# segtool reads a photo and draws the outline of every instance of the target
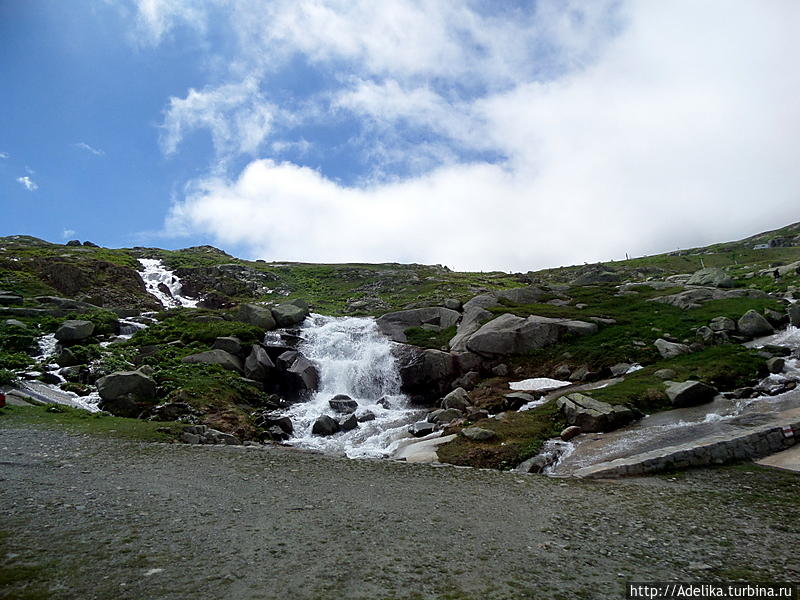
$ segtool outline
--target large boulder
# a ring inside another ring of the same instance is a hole
[[[470,404],[471,404],[469,396],[464,388],[459,387],[446,395],[442,401],[441,406],[444,409],[455,409],[465,413]]]
[[[666,393],[670,400],[673,407],[678,408],[698,405],[710,402],[718,393],[716,389],[709,385],[699,381],[687,381],[680,383],[670,382],[667,386]]]
[[[449,390],[453,381],[457,375],[456,359],[449,353],[431,349],[422,349],[412,346],[399,344],[392,350],[398,360],[399,370],[401,381],[401,391],[411,397],[413,402],[427,405],[435,403],[441,396]]]
[[[791,325],[795,327],[800,327],[800,303],[796,303],[789,306],[788,310],[788,314],[790,321]]]
[[[774,334],[774,328],[765,317],[755,310],[751,309],[746,312],[737,322],[739,332],[743,335],[752,338]]]
[[[376,322],[380,330],[394,341],[403,343],[407,341],[405,330],[412,327],[419,327],[424,326],[436,330],[446,329],[456,324],[461,315],[458,311],[442,307],[428,307],[399,311],[385,314],[378,318]]]
[[[692,275],[687,282],[687,285],[707,286],[721,288],[731,288],[735,285],[733,280],[723,269],[711,267],[699,270]]]
[[[665,359],[674,358],[680,355],[690,353],[691,349],[687,345],[668,341],[660,338],[655,341],[654,344],[660,355]]]
[[[752,289],[725,289],[706,287],[697,287],[688,289],[675,294],[653,298],[652,302],[668,304],[683,309],[699,308],[704,303],[713,300],[748,297],[757,298],[761,298],[768,297],[768,294],[760,290]]]
[[[280,355],[276,362],[280,370],[280,384],[286,395],[302,398],[316,390],[319,384],[319,372],[312,362],[299,352],[295,351],[288,351]]]
[[[358,402],[347,395],[343,394],[338,394],[329,400],[329,405],[335,412],[349,414],[354,413],[358,408]]]
[[[58,341],[64,343],[75,343],[87,339],[93,334],[95,327],[91,321],[81,320],[67,320],[61,324],[55,333],[55,336]]]
[[[506,355],[523,353],[557,343],[561,338],[569,333],[577,335],[586,335],[597,332],[598,328],[597,324],[531,315],[527,319],[510,314],[504,314],[484,325],[469,337],[466,346],[469,351],[482,355]]]
[[[99,379],[96,384],[101,399],[100,408],[118,416],[129,417],[137,417],[143,409],[153,403],[156,397],[156,383],[152,378],[138,371],[125,371],[113,373]]]
[[[312,427],[312,435],[328,436],[332,435],[340,431],[340,425],[336,420],[331,417],[326,415],[322,415],[316,419]]]
[[[180,360],[184,363],[195,364],[203,364],[218,365],[225,369],[235,371],[239,373],[243,372],[242,360],[227,351],[219,349],[215,349],[194,354],[185,357]]]
[[[238,320],[242,321],[260,328],[266,331],[273,330],[276,326],[276,322],[270,309],[264,306],[255,304],[242,304],[239,308],[237,315]]]
[[[254,344],[250,353],[244,363],[244,371],[245,377],[258,381],[265,381],[274,373],[276,368],[274,363],[270,358],[266,350],[260,344]]]
[[[297,303],[283,303],[276,306],[271,309],[272,315],[278,327],[291,327],[302,323],[309,314],[307,305],[302,306]]]
[[[242,344],[238,338],[234,337],[218,337],[212,345],[212,349],[220,349],[236,356],[241,356],[243,351]]]
[[[577,426],[584,432],[605,432],[613,430],[628,424],[637,418],[636,413],[629,408],[619,405],[612,405],[579,393],[574,393],[558,398],[555,404],[564,415],[569,425]]]
[[[715,332],[735,333],[737,328],[736,322],[732,319],[724,316],[714,318],[710,321],[709,326],[710,329]]]

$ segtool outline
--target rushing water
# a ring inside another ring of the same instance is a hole
[[[198,300],[186,297],[181,295],[182,289],[180,279],[171,271],[166,268],[159,259],[138,259],[144,269],[139,273],[144,281],[148,292],[159,300],[165,308],[182,306],[187,307],[194,307],[198,304]],[[168,294],[160,288],[162,284],[168,289]]]
[[[338,318],[313,315],[306,320],[301,332],[303,340],[298,349],[317,366],[320,374],[319,389],[310,400],[293,405],[286,413],[292,420],[295,428],[295,435],[288,443],[297,446],[352,457],[382,457],[391,453],[393,441],[407,437],[407,425],[418,418],[422,412],[408,408],[408,399],[400,393],[400,379],[390,340],[379,331],[373,318]],[[357,418],[369,412],[375,415],[375,420],[360,423],[356,429],[326,437],[311,434],[314,421],[324,414],[340,420],[343,416],[330,409],[329,400],[337,394],[346,394],[358,402]],[[378,403],[382,399],[388,402],[389,408]]]

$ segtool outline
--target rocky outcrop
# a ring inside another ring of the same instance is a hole
[[[800,327],[800,303],[796,303],[789,306],[788,311],[788,315],[790,320],[790,324],[795,327]]]
[[[637,414],[629,408],[621,405],[612,405],[579,393],[575,393],[557,398],[556,405],[564,415],[569,425],[577,426],[584,432],[605,432],[613,430],[628,424],[637,418]]]
[[[462,412],[466,412],[471,403],[468,393],[463,388],[459,387],[446,395],[443,399],[441,405],[442,409],[454,409]]]
[[[674,358],[680,355],[690,353],[691,349],[687,345],[668,341],[660,338],[655,341],[654,344],[660,355],[665,359]]]
[[[687,281],[687,285],[706,286],[721,288],[731,288],[735,285],[733,279],[723,270],[719,268],[707,268],[696,271]]]
[[[279,368],[279,385],[284,394],[290,398],[301,399],[306,397],[317,389],[319,384],[319,374],[315,366],[307,358],[297,351],[287,351],[280,355],[276,361]]]
[[[276,306],[271,309],[272,315],[278,327],[290,327],[301,324],[309,314],[307,307],[292,303],[283,303]]]
[[[243,367],[241,359],[226,351],[220,349],[216,349],[193,354],[182,358],[180,362],[192,364],[203,364],[218,365],[225,369],[241,373],[243,372]]]
[[[597,332],[598,326],[594,323],[536,316],[524,318],[509,314],[504,314],[484,325],[468,338],[467,345],[468,350],[480,355],[502,355],[519,354],[554,344],[568,334],[585,335]]]
[[[666,393],[670,400],[673,407],[678,408],[693,406],[710,402],[718,393],[716,389],[700,381],[688,381],[680,383],[668,383]]]
[[[422,349],[407,345],[399,345],[393,350],[398,360],[401,383],[401,391],[409,396],[414,404],[430,405],[434,403],[447,392],[458,373],[454,356],[446,352],[430,349]]]
[[[254,304],[241,304],[238,310],[237,317],[240,321],[256,326],[266,331],[273,330],[276,326],[276,322],[270,309],[266,306]]]
[[[67,320],[61,324],[55,333],[56,339],[60,342],[67,344],[79,342],[88,338],[93,334],[95,327],[91,321],[79,320]]]
[[[699,308],[704,303],[713,300],[747,297],[758,298],[769,297],[766,293],[759,290],[751,289],[736,289],[726,290],[708,287],[702,288],[698,287],[689,289],[675,294],[654,298],[650,301],[667,304],[683,309]]]
[[[156,384],[152,378],[139,371],[128,371],[126,372],[116,372],[99,379],[96,384],[101,399],[100,408],[117,416],[130,417],[136,417],[156,399]]]
[[[243,350],[241,341],[235,337],[221,337],[216,339],[212,345],[212,350],[217,350],[215,349],[223,350],[238,357],[242,356]]]
[[[407,341],[405,330],[414,327],[424,327],[436,330],[446,329],[455,325],[461,316],[460,312],[443,307],[428,307],[399,311],[385,314],[377,319],[376,323],[381,331],[394,341],[403,343]]]
[[[266,350],[260,344],[254,344],[244,364],[244,373],[247,378],[263,382],[269,379],[272,374],[274,374],[276,368],[273,362],[270,358]]]
[[[741,334],[750,338],[754,338],[774,334],[774,329],[767,319],[755,310],[748,310],[737,322],[738,329]]]

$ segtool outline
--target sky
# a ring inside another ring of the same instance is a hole
[[[69,0],[0,0],[0,235],[27,234],[58,242],[79,238],[110,247],[214,245],[242,258],[310,262],[411,262],[448,265],[452,269],[522,271],[646,255],[735,239],[800,221],[800,35],[800,4],[794,0],[595,0],[588,2],[558,0]]]

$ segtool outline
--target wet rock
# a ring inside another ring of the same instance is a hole
[[[514,472],[524,474],[535,474],[542,473],[545,468],[553,462],[553,458],[544,454],[540,454],[526,460],[518,465],[514,470]]]
[[[676,357],[683,354],[687,354],[691,352],[690,348],[687,345],[678,343],[670,342],[662,338],[658,338],[654,344],[662,358],[668,359]]]
[[[763,311],[765,317],[770,324],[777,328],[782,327],[789,323],[789,318],[787,314],[778,312],[767,308]]]
[[[328,436],[335,434],[340,430],[340,426],[338,422],[329,416],[323,415],[316,419],[311,430],[313,435]]]
[[[774,334],[774,329],[767,319],[756,311],[751,309],[744,314],[737,322],[739,332],[743,335],[752,338]]]
[[[264,306],[255,304],[242,304],[239,308],[237,315],[238,320],[255,326],[267,331],[274,329],[276,326],[276,322],[270,309]]]
[[[420,421],[413,424],[409,427],[408,431],[412,436],[417,437],[423,437],[435,432],[437,428],[435,424],[428,422],[424,421]]]
[[[87,339],[93,334],[95,327],[91,321],[79,320],[67,320],[61,324],[55,333],[55,336],[58,341],[64,343],[75,343]]]
[[[330,399],[329,402],[330,407],[335,411],[339,413],[345,413],[350,414],[355,412],[358,407],[357,401],[344,394],[339,394]]]
[[[156,385],[153,379],[138,371],[130,371],[126,372],[116,372],[101,378],[97,382],[97,389],[101,399],[100,408],[117,416],[130,417],[137,417],[144,406],[154,401],[156,396]]]
[[[556,402],[557,406],[565,416],[568,424],[578,426],[585,432],[604,432],[613,430],[626,425],[636,419],[637,415],[629,408],[619,405],[611,405],[579,393],[574,393],[559,398]]]
[[[362,423],[376,420],[376,415],[372,412],[366,409],[364,412],[357,414],[356,417],[359,423]]]
[[[212,350],[219,349],[227,352],[238,357],[242,357],[243,351],[241,341],[235,337],[220,337],[215,340],[212,346]]]
[[[394,408],[393,404],[391,402],[388,398],[384,397],[382,397],[379,401],[378,399],[377,405],[378,405],[387,410],[393,410]]]
[[[203,364],[218,365],[225,369],[241,373],[243,372],[243,367],[241,359],[224,350],[216,349],[193,354],[182,358],[181,362],[189,364]]]
[[[457,388],[445,396],[441,403],[441,407],[445,409],[456,409],[462,412],[465,412],[470,404],[470,399],[468,393],[462,388]]]
[[[289,351],[280,355],[276,361],[279,368],[284,368],[280,373],[281,386],[285,389],[288,394],[303,396],[317,389],[319,382],[319,374],[316,368],[307,358],[297,351]]]
[[[55,358],[55,362],[61,367],[72,367],[80,364],[80,362],[73,352],[67,347],[61,349]]]
[[[791,325],[796,327],[800,327],[800,303],[794,303],[789,306],[787,312]]]
[[[57,385],[62,382],[61,378],[55,374],[50,372],[44,372],[39,375],[39,380],[47,384],[53,385]]]
[[[767,368],[770,373],[775,374],[781,373],[783,371],[785,364],[785,359],[778,357],[774,357],[767,360],[766,363]]]
[[[568,441],[579,435],[584,431],[578,426],[573,425],[566,428],[562,430],[559,436],[562,441]]]
[[[792,354],[792,349],[784,346],[769,344],[762,346],[762,350],[767,352],[772,356],[781,356],[785,357]]]
[[[670,400],[673,407],[677,408],[693,406],[710,402],[718,393],[716,389],[709,385],[699,381],[687,381],[680,383],[671,383],[667,385],[666,393]]]
[[[498,437],[495,432],[487,429],[473,426],[464,428],[461,432],[463,436],[473,441],[477,441],[481,442],[494,440]]]
[[[535,395],[523,392],[512,392],[504,396],[505,402],[505,410],[517,411],[524,405],[537,399]]]
[[[278,427],[286,434],[291,435],[294,431],[293,423],[289,417],[284,415],[279,412],[271,411],[259,411],[252,414],[254,426],[264,429],[268,429],[272,427]]]
[[[291,327],[302,323],[309,314],[307,306],[304,308],[293,303],[284,303],[276,306],[271,309],[272,315],[278,327]]]
[[[354,414],[350,414],[349,416],[345,417],[339,422],[340,430],[344,432],[350,431],[357,428],[359,426],[359,422],[357,418]]]
[[[244,364],[244,373],[247,378],[262,382],[268,380],[274,373],[276,369],[275,365],[270,358],[266,350],[260,344],[254,344],[251,351]]]

